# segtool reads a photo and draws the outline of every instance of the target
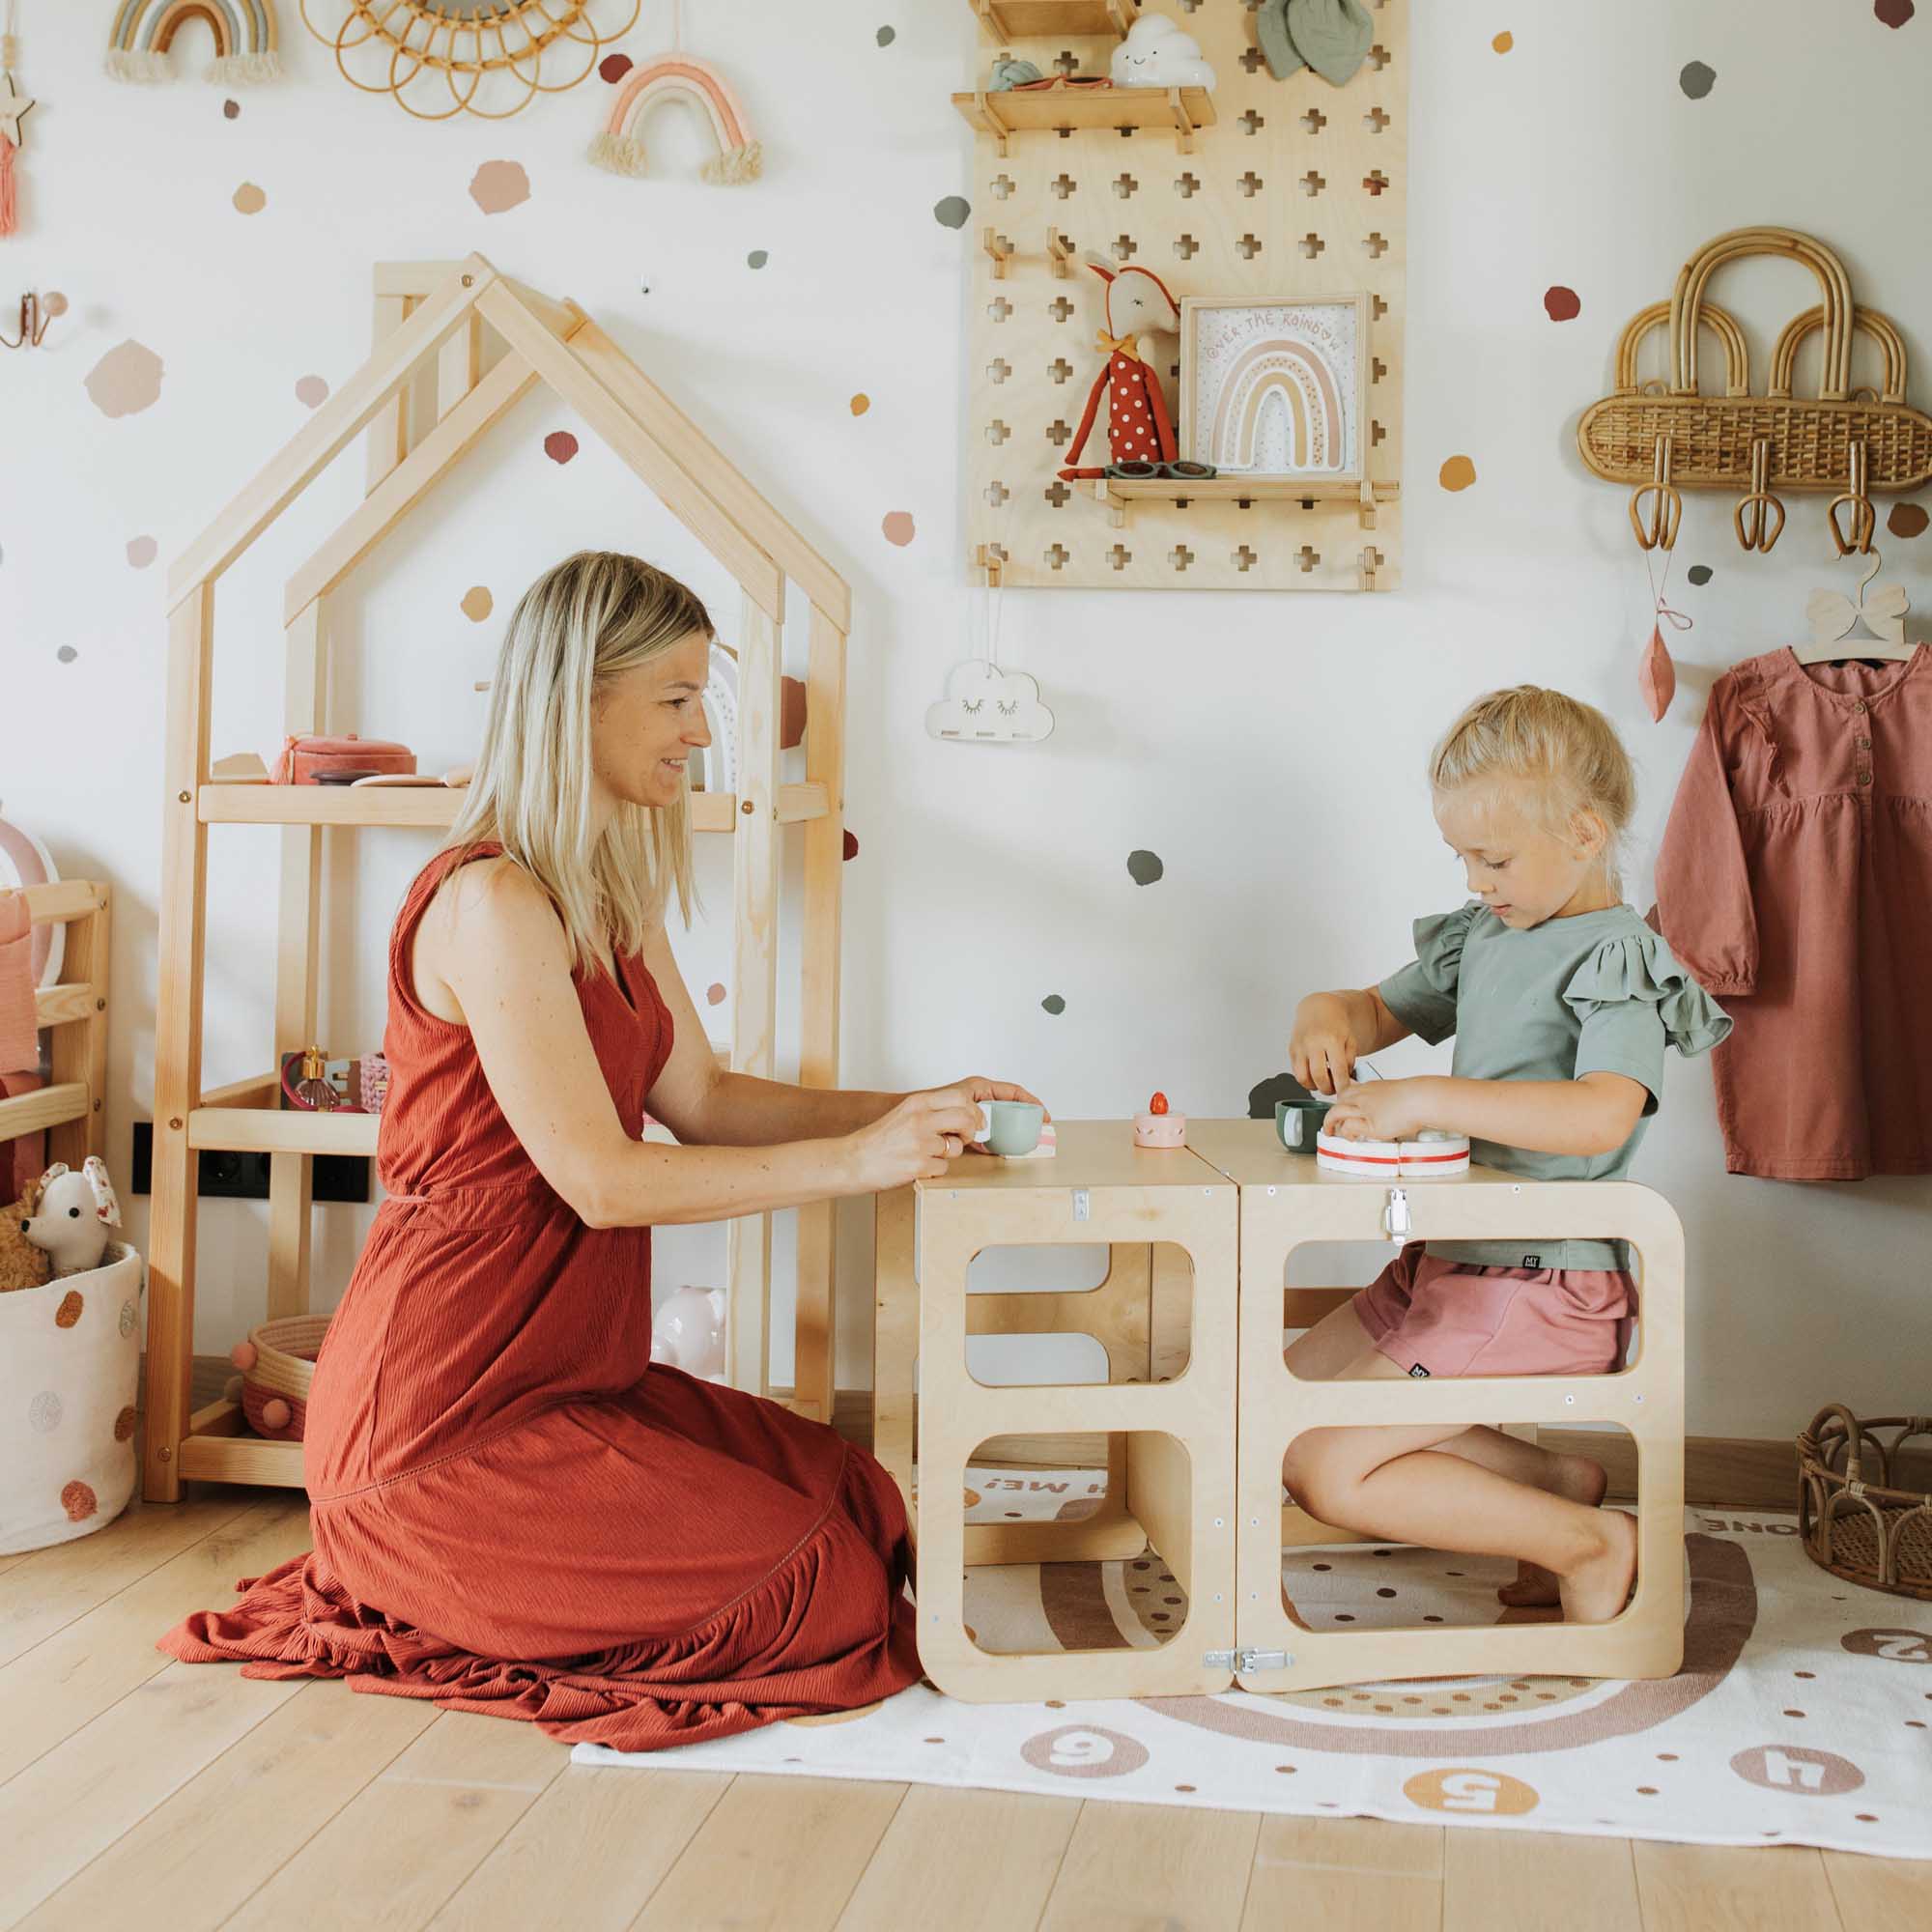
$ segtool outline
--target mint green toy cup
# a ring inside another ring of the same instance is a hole
[[[980,1104],[986,1124],[980,1140],[990,1152],[1004,1156],[1019,1156],[1032,1152],[1038,1145],[1044,1121],[1044,1109],[1038,1104],[1009,1101],[994,1101]]]

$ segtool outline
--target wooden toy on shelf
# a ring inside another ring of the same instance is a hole
[[[852,598],[844,582],[582,309],[536,293],[474,254],[457,263],[381,264],[376,270],[376,349],[175,564],[168,581],[170,645],[156,1069],[146,1495],[174,1501],[185,1477],[300,1486],[299,1448],[243,1437],[241,1409],[224,1402],[188,1414],[196,1244],[193,1178],[199,1149],[255,1151],[270,1155],[268,1319],[299,1317],[309,1308],[311,1161],[316,1152],[375,1153],[378,1115],[277,1109],[278,1057],[316,1039],[324,827],[447,832],[464,799],[451,787],[213,783],[209,739],[215,583],[325,467],[368,428],[367,496],[287,582],[284,732],[295,737],[322,730],[331,594],[528,389],[540,383],[580,414],[739,583],[736,790],[693,795],[694,830],[733,836],[733,1037],[713,1049],[733,1069],[770,1076],[776,1062],[781,828],[802,826],[799,1079],[822,1087],[837,1080],[845,664]],[[205,1091],[201,1055],[210,825],[271,825],[281,828],[280,940],[269,1070]],[[796,1406],[827,1421],[832,1411],[834,1223],[829,1202],[798,1212]],[[731,1380],[739,1387],[766,1387],[772,1236],[769,1216],[729,1223],[726,1305]],[[810,607],[804,782],[781,784],[781,636],[789,586]],[[432,401],[416,373],[434,371]]]

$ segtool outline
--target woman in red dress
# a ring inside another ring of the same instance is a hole
[[[193,1614],[159,1643],[184,1661],[243,1660],[252,1676],[349,1676],[354,1688],[539,1721],[554,1737],[647,1750],[883,1698],[918,1680],[904,1516],[896,1487],[870,1456],[775,1404],[651,1364],[651,1225],[717,1221],[936,1178],[974,1137],[980,1099],[1032,1096],[983,1078],[909,1095],[809,1090],[719,1070],[667,942],[668,898],[691,904],[687,757],[708,742],[701,701],[713,627],[690,590],[636,557],[584,552],[554,567],[526,592],[506,630],[474,781],[451,839],[411,886],[390,939],[386,1050],[391,1073],[377,1154],[385,1199],[327,1336],[307,1407],[304,1451],[315,1549],[253,1580],[231,1610]],[[676,1148],[640,1141],[646,1110],[677,1134]]]

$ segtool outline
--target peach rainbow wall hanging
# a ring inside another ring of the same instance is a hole
[[[181,25],[195,18],[205,22],[214,37],[216,57],[205,75],[210,82],[228,87],[273,81],[281,77],[273,0],[119,0],[113,18],[105,71],[117,80],[146,84],[168,82],[177,76],[170,49]]]
[[[646,152],[638,130],[651,107],[666,99],[682,99],[694,105],[708,123],[719,151],[701,168],[702,179],[715,185],[746,185],[762,174],[762,145],[752,137],[741,103],[726,81],[711,65],[681,51],[681,6],[672,0],[672,50],[650,58],[626,78],[604,127],[590,145],[589,159],[611,172],[638,178],[648,172]]]
[[[23,144],[22,120],[35,103],[32,98],[21,95],[14,71],[17,64],[16,0],[9,0],[4,37],[0,37],[0,237],[15,234],[18,223],[14,158]],[[34,298],[22,297],[22,342],[39,343],[40,332],[28,311]]]

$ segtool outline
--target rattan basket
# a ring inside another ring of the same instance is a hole
[[[301,1440],[304,1433],[306,1406],[316,1359],[329,1322],[327,1316],[306,1316],[270,1321],[251,1330],[248,1340],[254,1350],[254,1360],[242,1367],[242,1405],[251,1431],[271,1440]],[[266,1420],[267,1405],[277,1400],[286,1405],[291,1414],[287,1423],[276,1427]]]
[[[1862,1422],[1840,1405],[1828,1405],[1797,1438],[1800,1484],[1801,1535],[1806,1551],[1823,1569],[1850,1582],[1923,1601],[1932,1601],[1932,1493],[1915,1492],[1889,1487],[1900,1445],[1917,1435],[1932,1438],[1932,1416],[1882,1417]],[[1875,1469],[1877,1481],[1867,1480],[1866,1468]],[[1888,1441],[1877,1434],[1881,1430],[1893,1432]]]

